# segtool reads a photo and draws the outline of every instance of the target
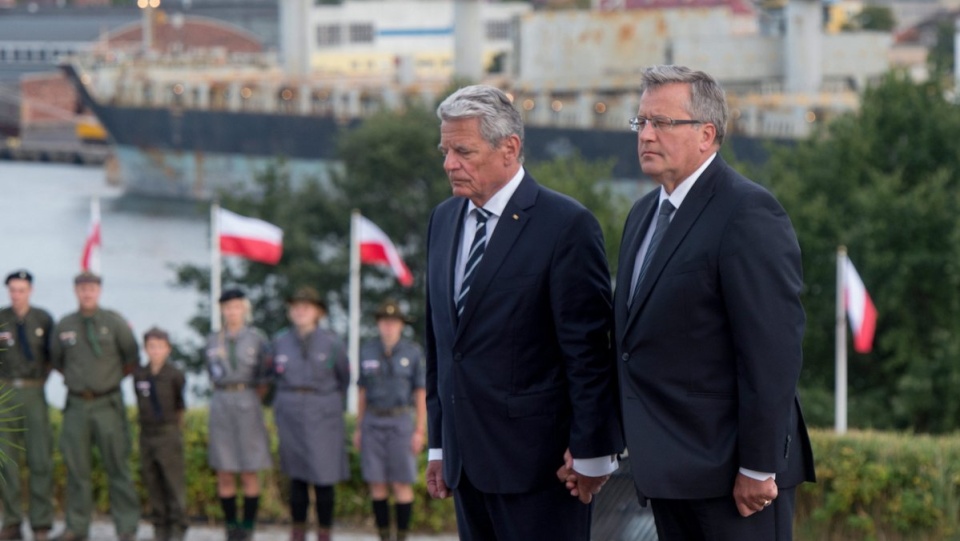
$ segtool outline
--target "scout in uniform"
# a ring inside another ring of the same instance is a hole
[[[217,489],[225,519],[228,541],[241,541],[250,539],[256,522],[260,491],[258,471],[273,468],[261,401],[267,390],[272,374],[270,349],[267,337],[262,331],[247,324],[249,305],[244,293],[237,289],[228,289],[218,298],[225,328],[209,336],[206,349],[207,365],[213,390],[209,407],[208,456],[209,465],[217,472]],[[235,476],[240,473],[244,498],[243,521],[238,523],[236,504],[237,488]]]
[[[318,522],[318,541],[329,541],[333,515],[335,484],[349,478],[349,467],[345,442],[344,412],[346,391],[350,382],[349,364],[344,345],[334,333],[319,326],[319,322],[327,314],[326,306],[316,290],[305,286],[288,299],[288,316],[293,326],[274,340],[276,387],[274,411],[279,438],[280,469],[290,478],[290,501],[292,520],[291,541],[303,541],[307,535],[305,527],[309,502],[308,487],[313,484]]]
[[[396,528],[396,541],[403,541],[407,539],[412,510],[413,484],[416,479],[416,456],[423,450],[426,420],[424,359],[422,351],[418,345],[401,337],[406,323],[410,322],[396,302],[388,300],[379,307],[375,315],[380,336],[379,340],[366,341],[360,351],[360,364],[357,425],[353,444],[360,450],[362,472],[365,481],[369,484],[376,524],[382,541],[391,540],[388,501],[388,489],[392,488],[395,504]]]
[[[144,334],[144,347],[149,361],[148,365],[139,367],[134,373],[134,386],[138,404],[140,428],[140,450],[142,473],[141,477],[147,491],[151,507],[156,541],[183,541],[187,525],[185,467],[182,433],[184,405],[183,393],[185,384],[185,375],[168,361],[171,351],[168,332],[154,326]]]
[[[23,519],[19,464],[20,449],[25,450],[29,476],[29,521],[36,541],[46,541],[53,517],[52,488],[52,436],[44,390],[46,379],[51,369],[49,345],[53,329],[53,319],[48,312],[30,305],[33,277],[28,271],[20,270],[9,274],[5,281],[12,304],[0,312],[0,392],[10,392],[9,399],[4,405],[17,407],[10,413],[13,418],[4,422],[5,435],[0,440],[0,448],[9,459],[0,460],[0,494],[4,509],[3,528],[0,532],[0,540],[18,540],[22,538],[21,525]]]
[[[58,541],[71,541],[87,539],[93,507],[91,477],[91,443],[96,445],[109,480],[110,508],[118,537],[123,541],[135,539],[140,513],[140,503],[133,484],[128,461],[131,449],[129,427],[120,386],[121,380],[139,365],[139,349],[135,338],[128,324],[120,314],[100,307],[101,277],[89,272],[82,272],[74,281],[79,310],[64,317],[55,328],[51,346],[53,367],[62,373],[68,394],[64,411],[60,441],[60,448],[67,470],[66,530],[57,537]]]

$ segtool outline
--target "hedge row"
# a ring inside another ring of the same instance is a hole
[[[218,523],[222,521],[222,514],[216,492],[216,475],[207,462],[207,409],[188,409],[185,418],[184,441],[186,468],[188,513],[196,521]],[[337,485],[335,517],[337,524],[356,526],[372,526],[372,516],[366,486],[361,477],[359,455],[348,445],[351,476],[349,481]],[[259,517],[266,522],[289,522],[287,480],[280,471],[277,450],[278,443],[272,413],[268,408],[266,418],[274,460],[274,468],[261,474],[262,487]],[[452,500],[434,500],[428,497],[422,478],[415,487],[416,495],[412,527],[418,530],[435,532],[455,530],[455,517]],[[100,464],[98,456],[94,453],[93,487],[96,513],[109,512],[109,497],[106,475]],[[133,476],[146,513],[148,508],[146,493],[140,479],[138,437],[135,408],[129,408],[128,413],[130,419],[132,450],[131,464]],[[62,513],[66,481],[66,469],[58,449],[59,440],[55,439],[54,459],[54,492],[57,509]],[[61,411],[51,408],[51,423],[55,436],[59,438],[61,419]],[[426,468],[426,452],[421,457],[421,472]],[[348,419],[348,438],[352,431],[352,419]]]
[[[829,431],[814,430],[811,435],[817,466],[818,483],[803,485],[798,492],[795,530],[797,540],[927,540],[960,539],[960,435],[938,437],[874,432],[851,432],[840,437]],[[195,520],[219,522],[222,517],[215,489],[215,475],[207,464],[207,432],[206,409],[195,409],[187,412],[184,438],[188,486],[188,512]],[[351,479],[337,486],[336,520],[339,525],[370,526],[372,521],[366,487],[361,480],[358,455],[350,448]],[[428,498],[422,476],[417,485],[413,527],[418,530],[435,532],[456,530],[452,499],[440,501]],[[276,467],[262,474],[261,518],[265,521],[284,522],[289,520],[286,489],[287,481]],[[93,482],[97,512],[106,513],[109,508],[106,478],[102,468],[96,466]],[[66,472],[59,452],[55,452],[55,494],[58,508],[62,510]],[[133,449],[132,461],[134,477],[146,510],[146,496],[139,481],[136,423],[131,421]],[[276,433],[272,417],[268,412],[267,423],[276,462]],[[50,410],[54,432],[59,435],[60,411]],[[421,473],[425,466],[425,452],[421,457]],[[130,409],[130,419],[134,419],[135,411]]]

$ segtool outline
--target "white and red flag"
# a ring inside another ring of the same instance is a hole
[[[91,202],[91,218],[81,257],[81,270],[99,274],[101,270],[100,260],[101,244],[101,225],[99,199],[95,197]]]
[[[221,254],[238,256],[251,260],[274,265],[278,263],[282,255],[282,243],[283,233],[282,229],[273,224],[259,219],[242,216],[219,207],[217,219],[219,223],[219,242]]]
[[[854,337],[854,349],[859,353],[867,353],[871,352],[876,327],[877,311],[865,287],[863,282],[849,258],[845,258],[844,263],[844,296],[848,320]]]
[[[361,263],[388,266],[392,271],[401,285],[409,288],[413,283],[413,275],[402,259],[390,238],[375,224],[361,215],[359,216],[358,239]]]

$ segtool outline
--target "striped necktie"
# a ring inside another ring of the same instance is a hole
[[[458,317],[462,316],[467,296],[480,261],[485,251],[486,239],[486,224],[488,219],[492,213],[484,209],[478,207],[476,209],[476,216],[477,224],[474,238],[467,259],[462,283],[459,295],[456,301],[456,308]]]

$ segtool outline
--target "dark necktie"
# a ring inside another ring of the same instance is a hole
[[[150,401],[152,410],[156,421],[163,421],[163,414],[162,409],[157,391],[156,376],[151,373],[148,379],[150,387]]]
[[[95,322],[92,317],[86,317],[84,321],[86,328],[87,339],[92,350],[97,358],[101,356],[101,348],[97,334]]]
[[[26,321],[17,322],[17,339],[19,342],[22,353],[24,357],[27,361],[33,361],[34,357],[28,341],[28,338],[26,330]]]
[[[230,364],[232,371],[236,371],[237,367],[236,342],[236,338],[228,338],[227,340],[228,344],[228,360]]]
[[[660,206],[655,229],[645,253],[637,279],[634,286],[634,291],[631,297],[630,306],[635,302],[643,279],[655,252],[670,223],[670,218],[675,208],[669,200],[664,200]]]
[[[485,250],[486,238],[486,224],[489,217],[492,213],[484,209],[477,207],[476,212],[477,225],[474,238],[468,255],[463,278],[459,295],[456,301],[456,308],[458,317],[462,316],[466,300],[474,277]]]

